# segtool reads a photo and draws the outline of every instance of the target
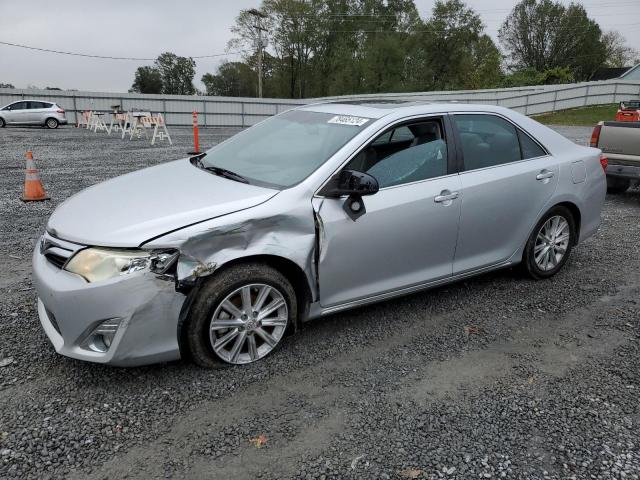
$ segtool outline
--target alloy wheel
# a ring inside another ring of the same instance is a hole
[[[555,268],[563,259],[567,251],[571,237],[570,227],[568,221],[562,216],[557,215],[550,218],[543,224],[538,233],[536,238],[533,255],[536,265],[543,271],[549,271]]]
[[[278,289],[270,285],[254,283],[240,287],[233,291],[222,300],[217,307],[210,322],[210,342],[215,353],[224,361],[234,364],[244,364],[253,362],[263,357],[272,351],[278,344],[284,335],[288,321],[288,308],[284,297]]]
[[[57,128],[58,124],[58,122],[54,119],[50,119],[52,118],[48,119],[46,123],[48,128],[53,129]]]

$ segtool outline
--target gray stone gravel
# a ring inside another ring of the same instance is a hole
[[[210,371],[182,362],[132,369],[119,369],[83,363],[57,356],[39,328],[28,262],[34,243],[55,205],[82,188],[116,175],[182,156],[191,147],[188,129],[173,129],[175,147],[152,147],[142,141],[123,142],[117,138],[70,128],[56,130],[9,128],[0,131],[0,242],[4,272],[0,280],[0,460],[0,478],[258,478],[275,479],[400,478],[637,479],[640,475],[639,421],[640,301],[640,191],[607,198],[600,232],[575,250],[566,268],[551,280],[535,283],[507,270],[310,323],[273,355],[256,364],[238,368],[221,367]],[[32,147],[51,202],[32,204],[20,202],[25,148]],[[585,144],[591,129],[564,126],[558,130],[575,141]],[[225,129],[200,132],[207,146],[234,132]]]

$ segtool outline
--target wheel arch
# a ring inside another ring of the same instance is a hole
[[[547,212],[553,208],[558,207],[564,207],[568,209],[571,213],[573,217],[575,224],[576,232],[575,230],[574,246],[578,244],[579,242],[582,216],[579,207],[575,203],[568,201],[563,201],[552,206]]]
[[[187,293],[179,316],[178,327],[178,342],[182,358],[188,357],[188,350],[185,339],[186,323],[193,303],[202,285],[209,278],[235,266],[251,263],[262,263],[275,269],[285,276],[290,283],[295,293],[297,302],[297,320],[293,327],[293,332],[297,331],[299,324],[305,321],[309,315],[309,307],[313,298],[311,288],[308,282],[307,276],[301,267],[291,260],[281,256],[270,254],[256,254],[232,259],[218,267],[210,275],[198,278],[196,282]]]
[[[307,276],[301,267],[293,261],[287,258],[278,255],[268,254],[256,254],[243,257],[239,257],[231,260],[225,263],[215,270],[214,275],[229,268],[239,265],[249,263],[263,263],[277,270],[287,278],[293,288],[296,295],[298,306],[297,318],[299,323],[307,318],[309,306],[313,298],[311,288],[308,282]],[[296,330],[298,325],[293,325]]]
[[[573,241],[573,246],[575,246],[579,243],[582,215],[580,210],[576,203],[566,199],[553,204],[542,210],[532,226],[529,235],[533,232],[536,226],[540,221],[548,212],[557,207],[563,207],[568,209],[572,215],[574,220],[576,229],[574,243]],[[514,253],[511,259],[517,259],[516,263],[524,262],[524,256],[526,251],[525,247],[529,237],[527,238],[520,248]]]

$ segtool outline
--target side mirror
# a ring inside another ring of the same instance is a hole
[[[356,195],[359,196],[372,195],[378,192],[379,188],[379,184],[375,177],[366,173],[353,170],[342,170],[329,181],[319,193],[328,197],[336,197]]]
[[[338,198],[346,195],[348,197],[343,205],[343,209],[348,216],[354,221],[366,213],[366,209],[361,196],[368,195],[372,195],[378,192],[379,186],[377,179],[369,174],[353,170],[343,170],[332,178],[327,184],[319,193],[324,196]]]

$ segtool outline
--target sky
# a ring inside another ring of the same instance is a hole
[[[194,56],[224,54],[231,35],[230,29],[240,9],[259,7],[261,0],[113,0],[106,2],[91,0],[0,0],[0,41],[56,50],[108,56],[144,58],[156,58],[161,52],[170,51],[183,56]],[[47,86],[88,91],[125,92],[131,87],[136,67],[154,63],[150,61],[92,59],[28,50],[0,44],[0,83],[10,83],[19,88],[34,86],[42,88]],[[597,21],[604,30],[618,30],[626,37],[628,45],[640,51],[640,0],[581,0],[589,15]],[[467,4],[479,13],[489,33],[497,43],[497,30],[517,0],[466,0]],[[199,79],[206,72],[214,73],[222,59],[237,60],[239,55],[228,55],[197,60],[195,83],[198,88],[205,89]],[[435,0],[414,0],[423,19],[429,16]],[[560,0],[567,5],[570,0]]]

